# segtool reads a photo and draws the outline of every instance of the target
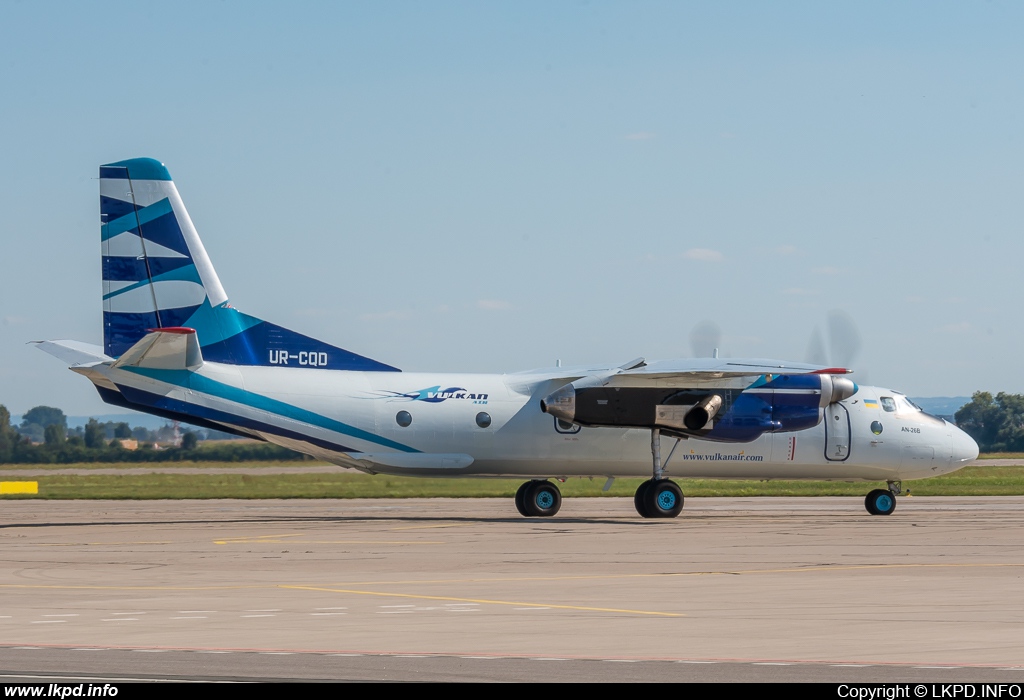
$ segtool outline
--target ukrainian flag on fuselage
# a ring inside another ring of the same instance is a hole
[[[394,368],[240,312],[229,305],[228,298],[166,167],[156,160],[141,157],[100,166],[100,203],[102,248],[104,349],[107,355],[117,358],[154,328],[187,327],[196,329],[204,360],[239,365],[280,365],[370,371],[398,371]]]

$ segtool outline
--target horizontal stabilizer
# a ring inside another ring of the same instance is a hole
[[[166,370],[182,370],[197,371],[203,364],[203,358],[195,330],[188,328],[163,328],[149,333],[122,354],[112,367],[116,369],[128,366]]]
[[[468,467],[474,462],[474,458],[467,454],[451,453],[350,453],[350,457],[356,460],[386,467],[401,469],[462,469]]]
[[[112,361],[113,358],[106,355],[100,346],[79,341],[69,340],[55,340],[51,341],[33,341],[32,343],[45,352],[63,361],[73,367]]]

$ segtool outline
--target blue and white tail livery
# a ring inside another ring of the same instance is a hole
[[[197,330],[205,359],[226,364],[300,366],[369,371],[396,371],[391,367],[242,313],[233,308],[166,167],[154,159],[132,159],[100,166],[100,208],[103,266],[104,352],[116,359],[152,329],[186,327]]]
[[[110,163],[99,168],[103,276],[103,347],[66,339],[38,344],[91,380],[107,403],[279,444],[343,466],[368,472],[425,476],[525,478],[514,504],[523,516],[551,516],[558,511],[562,495],[553,479],[647,477],[637,489],[633,505],[643,518],[676,517],[683,508],[683,493],[670,477],[858,480],[886,482],[887,488],[871,490],[864,501],[867,511],[878,516],[893,513],[902,480],[929,477],[961,468],[977,457],[977,444],[954,425],[924,413],[900,392],[854,384],[846,375],[850,370],[760,359],[694,359],[541,369],[511,374],[413,374],[248,315],[233,308],[165,165],[145,158]]]

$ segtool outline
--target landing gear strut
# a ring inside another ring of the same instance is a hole
[[[660,442],[660,430],[656,428],[652,430],[651,446],[653,465],[653,477],[639,486],[634,497],[634,504],[638,514],[646,518],[673,518],[679,515],[683,509],[684,497],[680,487],[669,479],[664,478],[664,470],[661,459]]]
[[[554,483],[544,480],[532,480],[521,485],[517,491],[515,498],[515,505],[520,514],[526,517],[547,517],[554,516],[559,510],[561,503],[561,495],[559,489]]]
[[[868,512],[873,515],[890,515],[896,509],[896,496],[902,493],[901,481],[889,481],[887,489],[879,489],[873,490],[865,497],[865,506]]]

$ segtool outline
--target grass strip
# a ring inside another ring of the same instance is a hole
[[[523,479],[440,479],[365,475],[354,471],[324,474],[208,474],[53,475],[33,477],[39,484],[39,495],[6,494],[2,499],[200,499],[223,498],[251,499],[274,498],[361,498],[512,497]],[[699,479],[677,479],[685,495],[706,497],[781,496],[862,496],[873,488],[884,487],[883,482],[751,481]],[[947,475],[925,480],[903,482],[915,496],[1024,495],[1024,467],[995,467],[975,466]],[[642,479],[617,479],[609,492],[602,492],[604,479],[573,478],[558,486],[566,497],[632,496]]]

